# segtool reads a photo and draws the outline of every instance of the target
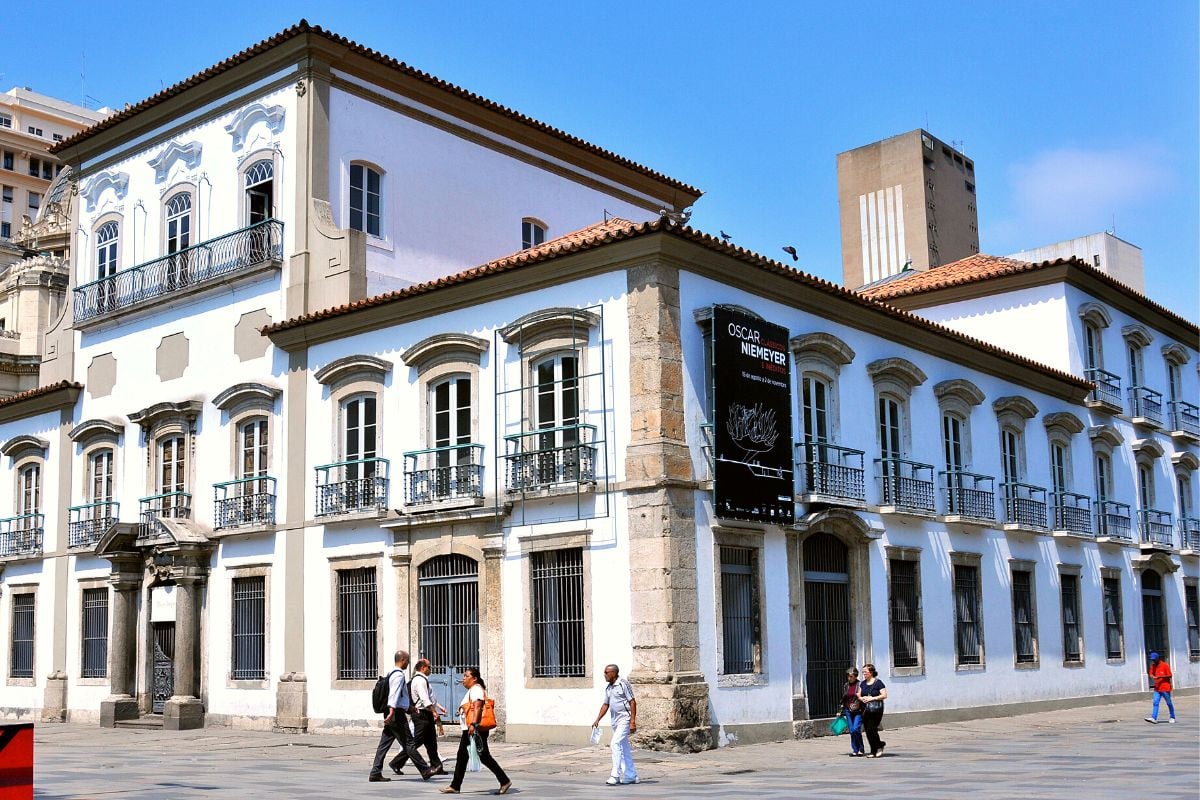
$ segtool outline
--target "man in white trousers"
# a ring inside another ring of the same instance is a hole
[[[636,733],[637,725],[636,720],[637,706],[632,689],[628,681],[619,676],[619,667],[615,664],[608,664],[604,671],[607,683],[603,704],[592,727],[597,728],[605,713],[609,711],[613,732],[611,744],[612,758],[612,772],[605,784],[611,786],[638,783],[638,778],[632,755],[630,735]]]

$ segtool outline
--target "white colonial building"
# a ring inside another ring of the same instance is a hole
[[[988,316],[985,308],[932,322],[730,246],[680,224],[699,191],[304,22],[67,140],[59,149],[78,182],[69,303],[45,336],[40,388],[0,401],[0,655],[6,686],[0,714],[116,724],[144,716],[174,728],[217,725],[305,730],[373,730],[368,689],[399,647],[431,658],[445,681],[470,664],[482,667],[510,740],[583,741],[606,662],[620,662],[640,696],[642,744],[674,749],[805,734],[833,712],[845,667],[873,660],[890,686],[889,714],[916,720],[1095,702],[1143,690],[1147,646],[1168,652],[1182,688],[1199,683],[1196,582],[1200,569],[1194,507],[1196,327],[1128,291],[1091,290],[1108,326],[1133,326],[1177,365],[1179,429],[1150,426],[1134,407],[1096,408],[1097,379],[1072,357],[1066,310],[1038,354],[954,320]],[[715,318],[727,310],[786,329],[786,341],[763,343],[779,359],[793,424],[786,430],[789,520],[726,519],[721,500],[746,486],[712,480],[726,419],[714,388]],[[1143,462],[1155,493],[1130,510]],[[1095,278],[1072,262],[1068,289]],[[1096,486],[1091,466],[1104,456],[1108,471]]]

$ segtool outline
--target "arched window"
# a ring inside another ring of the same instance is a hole
[[[114,452],[112,448],[105,447],[94,450],[89,456],[87,464],[86,490],[88,503],[101,504],[113,502],[114,493]],[[97,507],[95,513],[106,513],[105,509]]]
[[[1086,321],[1084,325],[1085,357],[1085,368],[1089,370],[1102,369],[1104,364],[1101,333],[1099,327],[1091,321]]]
[[[157,492],[160,496],[160,517],[185,518],[190,516],[190,497],[188,489],[186,462],[187,439],[181,435],[172,435],[160,440],[158,446],[159,467]]]
[[[192,198],[190,192],[179,192],[168,199],[165,207],[166,217],[166,252],[170,254],[188,248],[191,243],[191,222]]]
[[[382,237],[382,175],[371,167],[360,163],[355,163],[350,166],[349,206],[349,227],[376,237]]]
[[[119,226],[115,221],[105,223],[98,228],[96,234],[96,279],[102,279],[110,276],[118,271]]]
[[[544,223],[532,218],[525,218],[522,222],[522,249],[526,249],[540,245],[545,242],[547,229]]]
[[[18,517],[31,517],[39,513],[41,509],[41,465],[37,461],[22,467],[18,474]],[[23,527],[34,527],[32,521]]]
[[[579,356],[575,351],[550,355],[534,363],[534,422],[536,429],[547,431],[538,436],[536,478],[537,485],[544,486],[564,482],[590,479],[592,464],[583,464],[584,475],[580,473],[580,456],[586,449],[578,447],[581,443],[579,389]]]
[[[245,172],[246,212],[246,224],[253,225],[271,219],[274,213],[273,162],[268,158],[253,163]]]

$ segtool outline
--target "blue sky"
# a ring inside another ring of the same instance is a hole
[[[566,3],[293,2],[277,6],[215,0],[167,13],[161,3],[98,4],[67,1],[55,4],[56,26],[9,27],[0,56],[0,90],[25,85],[50,95],[118,107],[144,98],[303,18],[703,189],[692,223],[708,232],[728,231],[736,243],[776,259],[785,243],[796,246],[803,270],[838,282],[841,276],[835,153],[922,126],[946,141],[960,142],[976,164],[982,250],[1002,254],[1115,227],[1117,235],[1144,248],[1149,296],[1193,320],[1200,316],[1200,24],[1196,2],[1178,0],[1141,4],[1110,2],[866,2],[853,5],[780,2],[634,4]]]

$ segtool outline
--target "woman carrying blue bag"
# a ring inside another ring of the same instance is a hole
[[[862,733],[862,728],[864,704],[858,697],[858,670],[852,667],[847,670],[847,680],[842,692],[842,714],[848,725],[851,743],[851,751],[848,755],[852,757],[861,757],[865,754]]]

